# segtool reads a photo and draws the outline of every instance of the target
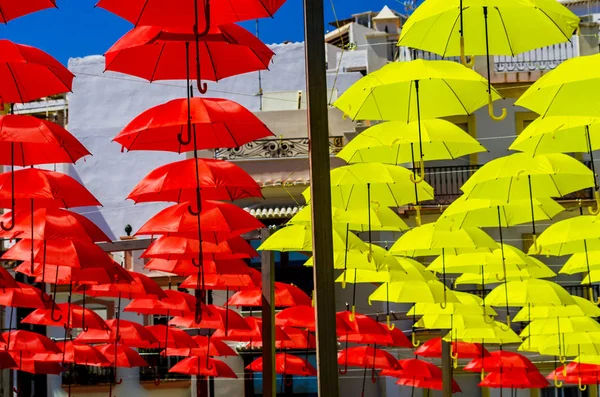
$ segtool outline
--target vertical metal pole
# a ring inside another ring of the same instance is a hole
[[[323,0],[304,0],[305,34],[305,50],[307,97],[310,178],[311,182],[311,196],[315,297],[317,342],[318,396],[323,397],[339,397],[337,358],[337,345],[335,323],[335,291],[333,262],[331,197],[330,184],[330,161],[326,69],[324,33],[324,15]]]
[[[262,323],[263,349],[262,353],[263,361],[263,397],[272,397],[276,395],[275,348],[274,299],[274,289],[275,273],[273,255],[272,251],[261,251],[261,258],[262,286]],[[263,242],[269,237],[270,233],[269,229],[265,228],[261,230],[261,238]]]
[[[451,347],[450,343],[442,340],[442,376],[443,382],[442,397],[452,397],[452,378],[453,380],[452,372]]]

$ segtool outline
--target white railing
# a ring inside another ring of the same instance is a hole
[[[562,43],[526,52],[513,57],[509,56],[494,56],[494,70],[499,73],[544,71],[548,71],[554,69],[561,63],[571,58],[579,56],[579,40],[578,36],[573,36],[569,42]]]

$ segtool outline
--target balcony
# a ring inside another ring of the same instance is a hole
[[[219,149],[215,151],[215,158],[225,160],[255,160],[274,159],[297,158],[304,158],[308,157],[309,149],[309,138],[277,138],[275,139],[265,139],[257,140],[236,148]],[[329,139],[330,155],[333,156],[340,152],[343,147],[344,140],[343,136],[331,136]]]
[[[435,201],[424,202],[425,205],[440,205],[444,206],[449,205],[455,200],[462,195],[461,186],[483,165],[465,165],[461,166],[425,167],[425,181],[431,185],[434,189]],[[556,200],[560,201],[581,200],[593,200],[593,189],[587,189],[572,193]],[[591,163],[587,160],[584,165],[591,167]]]
[[[192,378],[188,375],[168,372],[170,368],[183,359],[185,357],[165,357],[159,354],[162,349],[139,349],[140,355],[145,359],[149,366],[150,367],[140,367],[139,372],[139,376],[140,382],[154,382],[158,375],[162,381],[169,382],[176,381],[189,380]]]
[[[101,367],[78,365],[73,365],[72,369],[68,370],[62,374],[62,385],[65,386],[71,385],[72,386],[93,386],[108,385],[114,378],[113,367]]]

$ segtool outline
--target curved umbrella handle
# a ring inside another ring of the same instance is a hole
[[[11,219],[10,226],[5,226],[7,225],[3,222],[5,221],[0,222],[0,228],[4,231],[12,231],[15,227],[15,216],[14,211],[15,213],[14,199],[11,205]]]
[[[537,235],[533,234],[532,237],[534,252],[535,255],[539,255],[542,254],[542,247],[540,247],[537,243]]]
[[[291,387],[293,384],[293,379],[288,378],[285,373],[282,375],[284,384],[287,387]]]
[[[350,321],[353,322],[355,321],[356,317],[356,307],[354,304],[351,309],[351,313],[349,317]]]
[[[389,330],[391,331],[395,329],[395,324],[392,323],[389,314],[387,314],[386,319],[388,331]]]
[[[460,36],[460,55],[461,63],[466,67],[471,68],[474,66],[475,62],[475,57],[473,56],[470,57],[470,61],[467,61],[465,53],[464,40],[464,36]]]
[[[201,265],[200,261],[196,261],[196,259],[194,258],[192,258],[191,261],[194,267],[200,268],[201,266]]]
[[[22,395],[21,394],[20,390],[18,389],[16,388],[18,387],[13,387],[12,391],[18,396]]]
[[[206,357],[206,366],[207,370],[211,371],[214,367],[211,363],[210,365],[210,360],[208,354]]]
[[[495,319],[491,316],[484,316],[484,322],[489,325],[493,324],[495,321]],[[489,318],[489,322],[488,320]]]
[[[192,216],[196,216],[200,215],[200,211],[196,210],[195,211],[191,205],[188,206],[188,211]]]
[[[502,325],[501,328],[503,331],[507,331],[511,329],[511,322],[510,315],[507,315],[506,318],[506,327],[505,329]]]
[[[502,282],[506,281],[506,275],[505,273],[503,277],[500,277],[498,273],[497,272],[495,278],[496,276],[497,281]]]
[[[562,381],[558,381],[557,375],[555,374],[553,379],[554,381],[554,386],[557,388],[561,388],[563,386],[563,382]]]
[[[160,376],[159,375],[155,377],[153,381],[155,386],[160,386],[161,382]]]
[[[440,304],[439,304],[441,309],[444,310],[447,308],[448,302],[446,301],[442,301],[444,302],[440,302]]]
[[[582,385],[582,379],[580,378],[578,378],[578,387],[580,391],[585,391],[587,389],[587,385]]]
[[[114,382],[117,385],[119,385],[123,383],[123,379],[121,378],[118,379],[118,381],[115,375]]]
[[[184,139],[183,136],[183,131],[182,131],[177,134],[177,139],[179,144],[183,146],[186,146],[190,144],[192,139],[191,133],[188,133],[187,139]]]
[[[371,375],[371,381],[373,384],[377,382],[377,373],[375,372],[375,368],[372,368]]]
[[[559,356],[559,361],[561,364],[565,364],[567,360],[566,356]],[[566,377],[566,366],[565,365],[563,369],[563,373]]]
[[[420,346],[421,342],[416,339],[416,334],[413,329],[413,331],[411,336],[412,342],[412,344],[415,348]]]
[[[59,311],[59,317],[57,318],[54,317],[54,313],[56,312],[56,306],[55,301],[53,301],[51,313],[51,320],[55,322],[58,322],[62,320],[63,316]],[[65,328],[69,327],[67,326],[69,325],[65,324]]]
[[[341,375],[343,375],[347,374],[348,370],[348,364],[347,359],[344,364],[344,368],[342,369],[338,369],[338,373]]]
[[[500,116],[496,116],[494,113],[494,110],[492,96],[491,92],[490,91],[488,98],[488,112],[491,119],[495,121],[501,121],[505,119],[507,115],[507,111],[506,108],[503,108]]]
[[[420,176],[416,177],[412,174],[409,176],[412,183],[413,182],[414,184],[418,184],[424,181],[425,172],[424,163],[424,162],[421,158],[420,163]]]
[[[595,204],[596,202],[595,208],[595,210],[593,206],[588,207],[588,212],[592,215],[596,215],[600,214],[600,191],[595,190],[597,191],[594,192]]]

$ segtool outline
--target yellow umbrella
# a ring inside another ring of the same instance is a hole
[[[379,231],[391,231],[396,232],[405,231],[409,229],[405,222],[391,208],[380,206],[377,202],[372,202],[369,210],[361,209],[353,209],[345,210],[338,208],[332,208],[333,218],[333,223],[347,226],[350,231],[365,232],[369,223],[369,215],[371,223],[371,229]],[[307,205],[289,220],[286,224],[311,224],[311,206]],[[367,216],[367,211],[371,212]]]
[[[421,120],[421,146],[423,150],[422,157],[419,148],[419,134],[417,122],[393,121],[377,124],[367,129],[351,140],[336,156],[350,163],[365,163],[376,162],[397,165],[407,163],[414,163],[416,158],[422,158],[426,161],[454,159],[474,153],[485,152],[486,150],[479,142],[453,123],[442,119]]]
[[[600,354],[600,333],[596,332],[575,332],[560,335],[560,340],[555,335],[551,336],[540,336],[530,337],[525,340],[519,348],[519,351],[537,352],[543,355],[555,356],[559,357],[561,362],[565,362],[567,357],[579,356],[579,354],[594,355]]]
[[[515,322],[529,322],[542,319],[560,317],[579,317],[583,316],[594,317],[600,317],[600,308],[592,303],[588,300],[577,296],[572,296],[572,297],[576,304],[572,305],[548,306],[538,306],[528,305],[519,311],[515,316],[513,320]]]
[[[565,7],[553,0],[497,0],[493,1],[469,0],[428,0],[421,4],[402,27],[399,45],[430,51],[445,56],[460,56],[464,65],[472,66],[466,62],[465,55],[486,55],[488,81],[491,75],[489,55],[514,55],[537,48],[569,41],[574,31],[578,28],[579,18]],[[494,117],[490,99],[490,116],[495,119],[503,119],[506,115],[505,109],[500,117]]]
[[[521,270],[511,271],[504,271],[502,268],[495,272],[487,272],[483,278],[482,274],[470,273],[464,273],[455,280],[455,285],[476,284],[494,284],[499,282],[499,279],[510,281],[520,281],[530,279],[552,278],[557,275],[550,268],[545,265],[541,267],[528,267]]]
[[[529,279],[522,281],[509,281],[505,283],[508,294],[506,295],[503,290],[503,286],[496,287],[486,296],[486,302],[493,306],[502,306],[523,307],[529,304],[536,305],[547,305],[551,306],[566,305],[572,305],[576,304],[575,300],[564,288],[557,284],[549,281],[536,279]]]
[[[424,265],[411,258],[407,258],[397,256],[395,257],[405,271],[412,277],[422,278],[428,281],[438,280],[436,276],[431,272],[426,269]]]
[[[486,326],[460,329],[453,328],[451,332],[444,336],[443,340],[450,342],[454,340],[470,343],[491,344],[502,344],[521,343],[521,339],[512,329],[503,327],[505,325],[496,321],[491,324],[482,323]]]
[[[525,152],[532,155],[552,153],[570,153],[577,152],[589,154],[594,184],[594,194],[596,201],[596,209],[589,208],[590,213],[597,215],[600,211],[600,193],[596,175],[593,151],[600,149],[600,140],[597,135],[600,131],[600,118],[596,117],[574,116],[553,116],[537,119],[521,132],[508,149]]]
[[[526,337],[540,335],[552,335],[573,333],[580,332],[593,332],[600,333],[600,324],[591,318],[589,317],[554,317],[556,318],[551,318],[535,320],[524,328],[520,335],[522,338]]]
[[[417,203],[417,221],[420,221],[418,200],[434,200],[433,188],[425,182],[415,186],[410,179],[412,175],[410,171],[402,167],[373,163],[366,163],[336,168],[331,171],[332,195],[332,206],[344,210],[365,209],[371,207],[371,203],[375,202],[382,206],[389,207],[399,207],[411,203]],[[302,193],[308,203],[310,200],[310,190],[309,187]],[[365,210],[365,214],[369,215],[370,211]]]
[[[552,71],[542,76],[516,101],[515,105],[527,108],[544,117],[555,116],[575,116],[600,117],[600,99],[597,94],[600,84],[600,53],[595,55],[583,56],[569,59],[559,65]]]
[[[395,255],[420,256],[441,255],[444,259],[446,252],[453,254],[464,252],[470,252],[479,250],[490,252],[498,247],[497,243],[488,235],[478,228],[467,228],[450,231],[442,228],[437,228],[435,223],[430,223],[413,229],[406,233],[391,247],[390,252]],[[446,270],[444,265],[442,271],[443,279],[443,283],[446,284]],[[441,305],[445,305],[445,300]]]
[[[415,328],[436,329],[456,329],[460,330],[468,328],[484,328],[489,324],[493,322],[493,317],[487,317],[487,321],[482,317],[481,313],[479,314],[472,315],[466,314],[427,314],[422,316],[415,324]]]
[[[391,265],[399,270],[403,270],[402,266],[398,264],[398,261],[392,256],[388,255],[384,249],[376,245],[372,245],[372,255],[368,255],[368,249],[364,251],[354,249],[334,248],[334,268],[342,270],[351,269],[359,269],[375,271],[382,270],[387,270],[388,266],[386,265]],[[310,257],[304,264],[304,266],[309,267],[314,266],[313,257]]]
[[[310,225],[289,225],[278,230],[266,239],[260,246],[258,250],[287,252],[285,251],[312,252],[312,231]],[[368,253],[369,249],[365,243],[352,233],[348,233],[338,226],[334,226],[333,231],[333,243],[334,249],[342,251],[348,249]]]
[[[593,270],[600,270],[600,251],[591,251],[587,252],[580,252],[572,254],[570,258],[566,262],[559,272],[561,274],[565,274],[572,275],[578,273],[589,272]]]
[[[458,303],[459,301],[452,291],[446,291],[447,289],[440,281],[410,280],[409,281],[393,282],[388,285],[382,285],[375,290],[369,297],[369,302],[376,301],[386,301],[398,303],[433,303],[440,304],[444,301]]]
[[[534,157],[521,153],[517,153],[490,161],[477,171],[461,188],[467,199],[486,199],[499,200],[509,203],[520,200],[529,199],[532,213],[534,213],[533,199],[540,197],[561,197],[567,194],[593,186],[591,170],[575,159],[565,154],[555,154],[541,155]],[[534,245],[536,246],[535,216],[531,217]]]
[[[442,308],[439,304],[431,303],[417,303],[407,312],[407,316],[438,315],[460,314],[461,315],[479,315],[486,314],[489,316],[496,316],[497,314],[493,308],[489,307],[485,307],[485,312],[483,305],[483,300],[475,295],[458,291],[453,291],[454,295],[459,299],[460,303],[448,303],[447,308]]]
[[[501,97],[480,74],[455,62],[447,61],[435,61],[415,60],[408,62],[392,62],[378,70],[369,74],[350,87],[333,105],[338,108],[353,119],[374,120],[399,120],[404,122],[417,121],[419,142],[418,151],[421,155],[419,159],[421,170],[421,176],[417,177],[415,168],[414,183],[423,182],[424,174],[421,120],[437,118],[454,115],[468,115],[484,105],[489,101],[495,100]]]

